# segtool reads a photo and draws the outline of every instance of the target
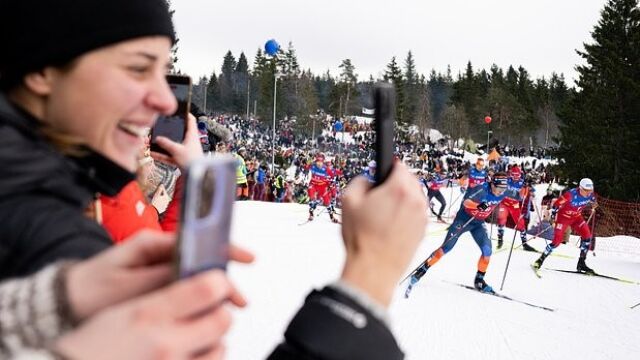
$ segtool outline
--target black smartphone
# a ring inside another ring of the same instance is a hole
[[[191,95],[192,87],[191,78],[187,76],[173,75],[167,75],[167,81],[173,93],[177,100],[178,106],[176,111],[173,115],[159,117],[151,131],[150,150],[156,152],[167,154],[165,150],[157,144],[156,139],[159,136],[164,136],[176,142],[181,143],[184,139],[188,115],[190,111]]]
[[[396,96],[394,86],[388,83],[377,83],[374,88],[375,122],[375,131],[376,137],[375,148],[376,168],[374,180],[374,186],[378,186],[386,180],[390,173],[393,165],[394,149],[394,142],[395,104],[395,100]]]
[[[229,241],[234,201],[236,196],[236,177],[237,159],[230,155],[219,155],[212,157],[203,158],[192,163],[187,170],[182,201],[180,229],[178,233],[178,250],[176,254],[176,272],[178,278],[184,278],[207,270],[216,268],[226,270],[227,263],[229,258]]]

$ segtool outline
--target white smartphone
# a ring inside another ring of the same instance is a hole
[[[203,158],[192,163],[187,170],[182,203],[176,267],[178,277],[183,278],[211,269],[216,268],[225,270],[229,257],[229,241],[233,209],[236,193],[236,177],[237,159],[230,155]]]

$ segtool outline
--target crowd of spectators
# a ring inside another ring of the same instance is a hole
[[[375,136],[370,123],[361,123],[354,119],[345,121],[326,115],[318,123],[317,136],[295,131],[295,120],[284,119],[278,122],[274,145],[275,154],[272,160],[272,146],[273,130],[270,122],[266,124],[252,117],[248,119],[238,115],[205,116],[194,106],[195,111],[200,121],[208,130],[212,151],[235,153],[241,148],[246,150],[244,157],[246,163],[249,193],[248,199],[263,201],[306,202],[306,173],[316,154],[320,152],[327,155],[331,167],[341,175],[337,180],[342,188],[354,177],[364,172],[370,160],[374,158],[374,149]],[[465,155],[465,151],[449,146],[447,141],[442,140],[435,142],[427,139],[423,141],[397,141],[395,155],[412,170],[430,173],[445,171],[451,180],[460,180],[476,160]],[[517,164],[534,183],[551,183],[555,178],[549,162],[540,159],[549,157],[550,149],[539,148],[527,154],[522,146],[517,148],[497,144],[496,148],[501,156],[488,162],[489,169],[495,172],[506,171],[510,164]],[[278,176],[283,179],[283,196],[276,196],[281,187],[277,182]],[[520,155],[527,156],[532,154],[534,158],[520,159]],[[271,164],[273,159],[275,166],[272,171]]]

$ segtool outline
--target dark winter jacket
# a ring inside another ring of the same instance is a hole
[[[312,291],[307,297],[303,306],[295,316],[289,325],[285,333],[285,341],[278,346],[269,357],[268,360],[389,360],[402,360],[404,356],[393,335],[385,323],[352,297],[332,287],[326,287],[320,291]]]
[[[110,246],[112,242],[103,228],[82,213],[97,192],[112,196],[119,192],[121,188],[133,179],[133,175],[96,153],[86,150],[86,156],[80,159],[67,158],[54,149],[39,132],[36,120],[24,111],[9,103],[5,96],[0,93],[0,280],[30,274],[59,259],[86,258]]]

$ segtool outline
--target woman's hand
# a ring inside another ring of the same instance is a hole
[[[144,230],[137,233],[121,245],[112,248],[88,260],[83,261],[71,267],[68,271],[66,281],[68,298],[73,314],[77,320],[82,320],[90,317],[105,308],[149,292],[164,286],[174,280],[175,276],[174,261],[175,235],[154,231]],[[253,255],[245,250],[231,245],[230,250],[230,259],[243,263],[249,263],[253,261]]]
[[[185,133],[185,137],[182,143],[177,143],[165,137],[161,136],[157,137],[156,140],[157,144],[168,152],[169,156],[165,154],[154,152],[151,153],[152,157],[156,160],[178,166],[180,169],[185,170],[191,162],[204,156],[198,133],[196,118],[191,114],[189,113],[187,121]]]
[[[370,184],[362,177],[354,179],[344,192],[343,205],[343,221],[342,232],[347,254],[342,276],[343,280],[360,289],[384,306],[388,306],[397,283],[405,270],[426,230],[427,218],[427,203],[418,181],[403,164],[396,162],[391,174],[383,184],[372,189]]]

